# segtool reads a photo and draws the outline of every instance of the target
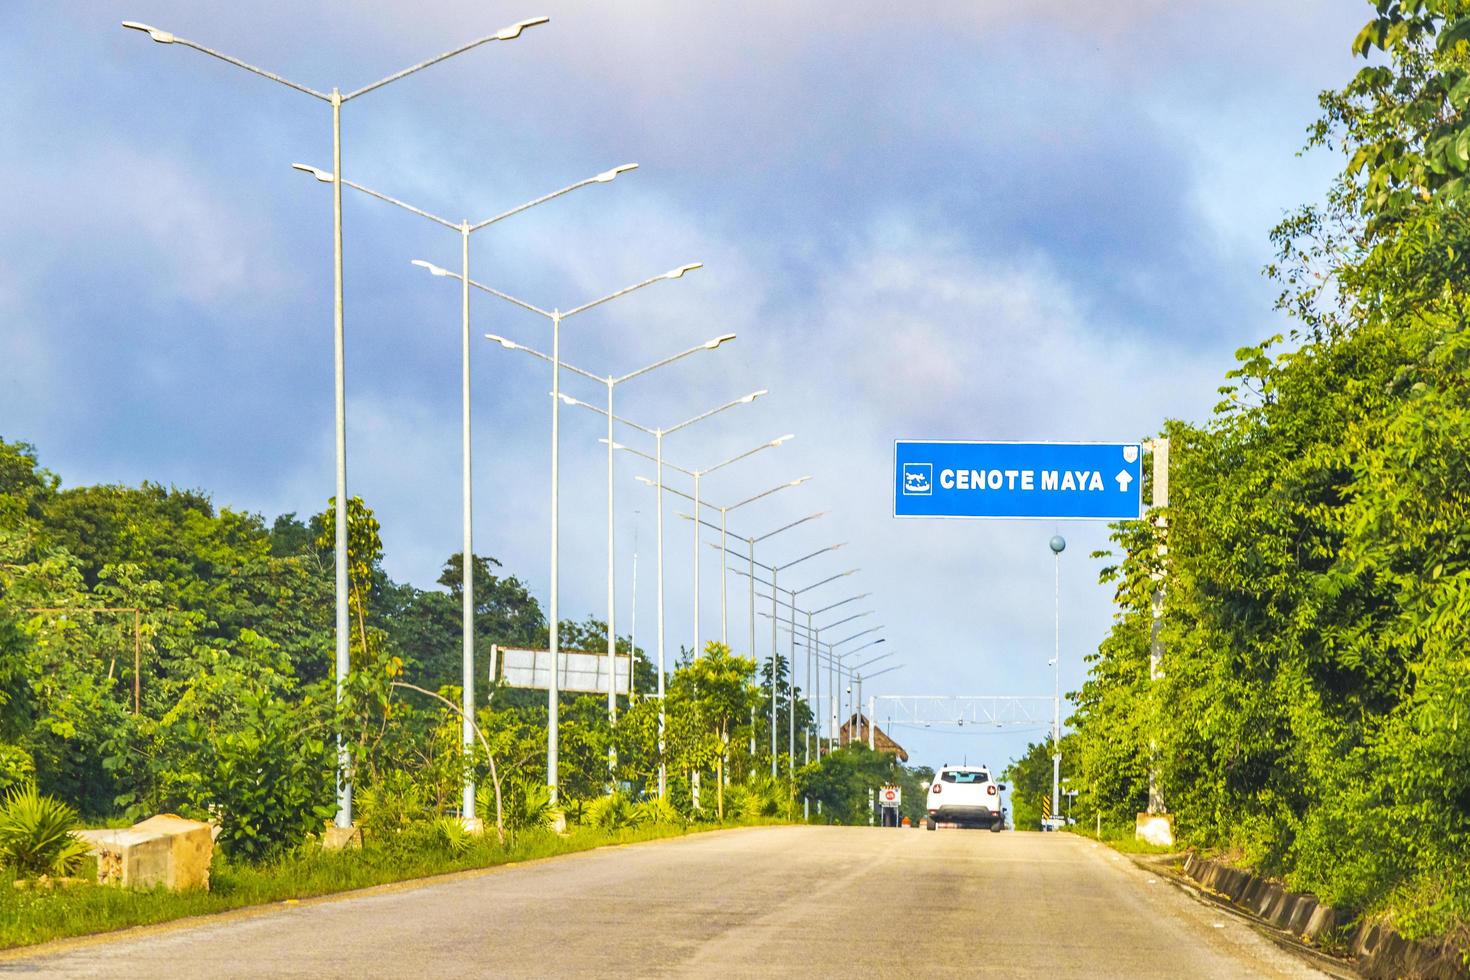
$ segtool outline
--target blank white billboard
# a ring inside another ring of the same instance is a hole
[[[539,690],[550,690],[552,660],[550,651],[513,648],[499,648],[498,665],[499,677],[508,687]],[[560,666],[557,689],[571,693],[608,693],[608,658],[605,653],[563,650],[559,652]],[[613,658],[617,692],[628,691],[629,656],[619,654]]]

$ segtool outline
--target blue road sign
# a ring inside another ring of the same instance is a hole
[[[899,441],[895,442],[894,489],[894,516],[905,517],[1138,520],[1142,512],[1142,449],[1139,443],[1045,443]]]

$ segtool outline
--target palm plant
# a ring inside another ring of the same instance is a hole
[[[60,800],[40,793],[33,782],[9,791],[0,807],[0,862],[23,876],[50,875],[66,875],[75,871],[88,851],[88,845],[73,833],[78,821],[75,811]]]

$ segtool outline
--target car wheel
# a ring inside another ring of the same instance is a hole
[[[989,830],[993,833],[999,833],[1003,828],[1003,822],[998,820],[991,823]]]
[[[925,826],[928,831],[934,831],[938,828],[934,819],[931,818],[926,820]]]

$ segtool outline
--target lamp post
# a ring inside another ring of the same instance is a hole
[[[806,638],[808,642],[809,652],[814,649],[817,661],[814,679],[814,705],[819,705],[821,701],[821,648],[823,644],[820,638],[821,633],[856,619],[871,615],[872,609],[832,622],[820,627],[814,627],[812,623],[813,618],[849,603],[870,597],[873,593],[861,593],[830,604],[819,609],[807,612]],[[831,717],[836,718],[834,694],[836,681],[835,666],[836,660],[830,654],[827,658],[834,668],[829,679],[829,687],[828,700],[832,702]],[[820,758],[820,726],[814,721],[818,737],[817,748]],[[746,574],[737,569],[730,569],[738,574]],[[758,580],[752,575],[752,585]]]
[[[659,796],[664,799],[667,794],[667,772],[663,757],[665,743],[666,715],[664,702],[665,688],[665,647],[663,513],[663,493],[656,491],[657,553],[657,644],[658,672],[657,693],[659,700]],[[653,436],[655,441],[656,486],[663,487],[663,441],[665,437],[742,404],[748,404],[769,393],[766,389],[761,389],[667,427],[652,429],[621,419],[615,419]],[[571,403],[598,413],[606,414],[601,408],[573,399],[566,399]]]
[[[820,703],[820,663],[816,664],[815,675],[813,671],[813,656],[818,662],[822,658],[820,632],[872,614],[872,609],[830,623],[818,629],[811,624],[814,616],[850,602],[867,597],[872,593],[864,593],[853,596],[817,610],[805,612],[807,623],[805,627],[796,627],[793,614],[800,611],[795,606],[796,593],[792,595],[792,603],[781,603],[793,611],[792,624],[785,628],[794,639],[800,637],[806,639],[808,654],[808,684],[813,686],[816,693],[812,702],[814,706]],[[835,669],[840,660],[831,653],[831,645],[828,643],[829,653],[827,658],[834,671],[830,685],[835,692],[836,676]],[[858,570],[853,570],[817,583],[802,590],[797,590],[797,594]],[[806,761],[810,762],[810,740],[808,740]],[[837,712],[834,701],[833,716]],[[745,574],[736,569],[736,574]],[[769,618],[771,614],[761,613]],[[758,579],[763,584],[771,584]],[[817,752],[820,756],[820,744]]]
[[[615,665],[616,633],[615,629],[614,496],[614,449],[618,446],[613,437],[613,422],[619,421],[641,428],[614,415],[614,393],[617,386],[704,350],[715,350],[723,344],[736,338],[736,334],[723,334],[695,347],[680,352],[621,376],[599,376],[563,362],[562,366],[574,373],[604,384],[607,392],[607,407],[606,411],[607,437],[603,440],[607,445],[607,550],[608,556],[607,589],[608,612],[607,619],[607,640],[609,685],[608,710],[610,723],[616,722]],[[523,352],[548,362],[553,361],[550,356],[497,335],[487,333],[486,338],[496,342],[506,349]],[[635,647],[630,649],[629,669],[630,685]],[[581,406],[587,404],[571,398],[571,403]],[[560,396],[564,403],[569,401],[568,396]],[[636,582],[636,552],[635,548],[635,578]],[[610,756],[610,761],[615,761],[615,756]]]
[[[849,636],[829,644],[834,671],[833,678],[834,686],[836,681],[836,669],[842,665],[842,661],[847,657],[872,646],[886,642],[886,638],[879,638],[871,640],[842,654],[836,652],[837,647],[860,637],[882,630],[884,627],[880,625]],[[832,705],[831,730],[831,739],[840,745],[840,726],[838,720],[838,704],[834,697]]]
[[[341,108],[345,103],[447,59],[493,41],[512,41],[526,29],[549,22],[547,16],[524,20],[385,77],[344,95],[334,86],[329,93],[321,92],[164,30],[140,22],[124,21],[122,27],[144,32],[156,43],[182,45],[327,103],[331,108],[333,195],[334,352],[335,453],[336,463],[334,549],[335,571],[335,642],[336,700],[340,704],[350,669],[348,591],[345,402],[345,350],[343,269]],[[352,826],[352,787],[350,751],[337,734],[337,811],[334,822],[339,829]]]
[[[788,481],[727,506],[718,506],[706,500],[698,501],[703,506],[720,512],[721,520],[718,526],[700,519],[702,525],[721,532],[720,544],[710,543],[710,547],[721,553],[721,642],[728,646],[728,628],[727,580],[726,573],[729,569],[726,558],[734,553],[728,549],[728,514],[751,503],[772,495],[780,490],[799,486],[811,480],[812,476],[805,476]],[[663,486],[663,490],[693,502],[696,498],[673,487]],[[652,457],[624,445],[620,448],[652,461]],[[638,476],[639,481],[654,487],[654,482]],[[752,648],[751,655],[755,656]]]
[[[777,684],[778,662],[776,592],[779,587],[779,574],[810,559],[839,549],[845,546],[844,542],[822,548],[780,565],[771,566],[772,608],[772,660],[771,683],[772,688],[771,709],[771,739],[772,775],[777,776],[776,732],[777,716]],[[794,663],[788,694],[789,723],[788,748],[788,774],[794,779],[794,769],[790,766],[794,759]],[[833,580],[851,572],[838,575],[823,581]],[[794,628],[794,610],[791,622]],[[792,651],[794,657],[794,638],[793,637]]]
[[[794,434],[786,434],[700,470],[693,470],[693,509],[694,513],[693,530],[693,637],[694,643],[692,656],[697,658],[701,649],[700,640],[700,523],[699,517],[700,499],[700,482],[703,477],[769,448],[775,448],[794,438]]]
[[[796,642],[796,627],[795,618],[797,610],[795,603],[802,594],[847,576],[857,573],[861,569],[851,568],[799,589],[786,590],[791,597],[789,630],[791,642],[791,660],[792,684],[788,697],[788,752],[794,766],[795,731],[794,690],[794,661]],[[809,641],[808,646],[807,681],[808,689],[812,687],[811,654]],[[775,576],[778,569],[772,569],[772,581],[773,621],[775,608],[776,592]],[[848,619],[860,618],[857,615]],[[806,760],[809,761],[809,749]]]
[[[469,256],[470,239],[473,234],[501,221],[586,186],[613,181],[617,176],[638,168],[635,163],[614,167],[476,223],[465,220],[454,222],[352,181],[343,179],[342,184],[369,196],[393,205],[458,233],[461,239],[462,429],[462,712],[462,742],[466,756],[472,755],[474,748],[474,609],[471,420],[471,386]],[[474,816],[475,785],[467,766],[461,813],[468,819]],[[294,163],[293,168],[313,176],[320,182],[336,184],[334,173],[306,164]]]
[[[691,518],[693,529],[693,561],[692,565],[693,585],[693,644],[690,655],[697,658],[701,649],[700,640],[700,525],[704,523],[698,516],[701,503],[700,484],[703,477],[769,448],[776,448],[795,437],[790,433],[761,444],[706,468],[698,470],[688,470],[677,467],[671,467],[691,476],[694,494],[677,494],[692,501],[694,513]],[[743,504],[770,494],[793,482],[740,502]],[[724,603],[722,598],[722,642],[725,642]],[[648,459],[646,454],[622,447],[627,450]],[[734,508],[724,508],[721,517],[730,510]],[[722,588],[725,580],[722,572]]]
[[[558,796],[558,742],[560,657],[559,638],[559,410],[561,402],[560,381],[560,335],[562,321],[658,282],[678,279],[687,273],[702,267],[702,263],[689,263],[659,275],[648,278],[566,311],[555,309],[549,311],[478,282],[422,260],[414,261],[435,276],[459,279],[466,287],[471,286],[551,321],[553,338],[551,360],[552,367],[551,484],[550,502],[551,518],[550,598],[549,602],[551,671],[548,692],[548,729],[547,782],[552,803],[556,803]]]
[[[1059,784],[1061,755],[1060,688],[1059,672],[1060,650],[1059,640],[1060,632],[1060,557],[1066,546],[1066,540],[1059,534],[1053,536],[1049,542],[1049,547],[1054,556],[1054,604],[1055,610],[1054,625],[1054,656],[1052,663],[1054,670],[1054,719],[1052,732],[1053,752],[1052,758],[1053,768],[1051,803],[1051,813],[1055,815],[1060,813],[1059,802]]]

